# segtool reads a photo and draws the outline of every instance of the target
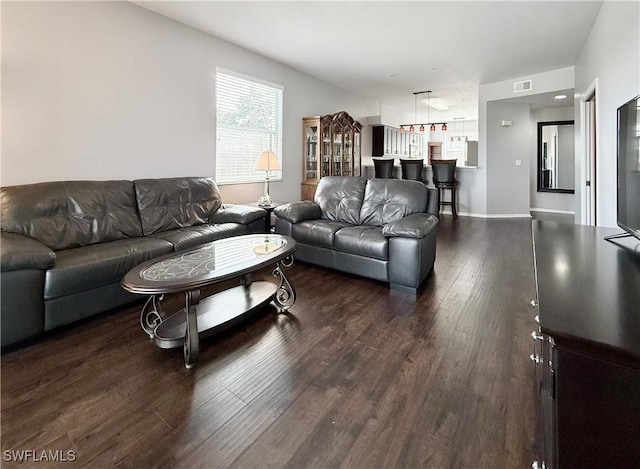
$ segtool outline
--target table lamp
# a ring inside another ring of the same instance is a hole
[[[263,151],[258,158],[255,168],[256,171],[265,171],[264,188],[263,195],[258,200],[258,206],[269,206],[272,202],[269,192],[270,170],[280,170],[281,168],[275,153],[270,150],[268,151]]]

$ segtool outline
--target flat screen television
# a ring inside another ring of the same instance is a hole
[[[617,223],[627,234],[640,239],[640,94],[618,108],[617,113]]]

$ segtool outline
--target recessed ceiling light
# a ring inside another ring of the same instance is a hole
[[[566,99],[567,97],[567,95],[559,94],[561,95],[558,95],[554,96],[554,99],[559,100]]]
[[[449,106],[444,102],[440,100],[436,99],[429,102],[429,106],[437,110],[444,111],[448,110]]]

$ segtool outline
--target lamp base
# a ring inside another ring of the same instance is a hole
[[[263,194],[262,196],[258,198],[258,205],[262,207],[269,206],[271,205],[272,201],[272,200],[269,194],[269,182],[268,171],[266,177],[265,175],[264,185],[264,189]]]
[[[258,198],[258,206],[263,207],[269,206],[272,204],[272,200],[270,196],[267,193],[266,195],[262,195],[262,196]]]

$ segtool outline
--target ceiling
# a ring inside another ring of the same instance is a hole
[[[450,107],[445,111],[430,110],[431,120],[449,120],[455,117],[477,118],[478,86],[574,65],[603,1],[409,1],[338,1],[324,2],[302,1],[135,1],[133,3],[346,89],[396,108],[410,115],[417,109],[419,114],[426,114],[426,104],[417,103],[412,92],[431,90],[431,102],[442,101]]]

